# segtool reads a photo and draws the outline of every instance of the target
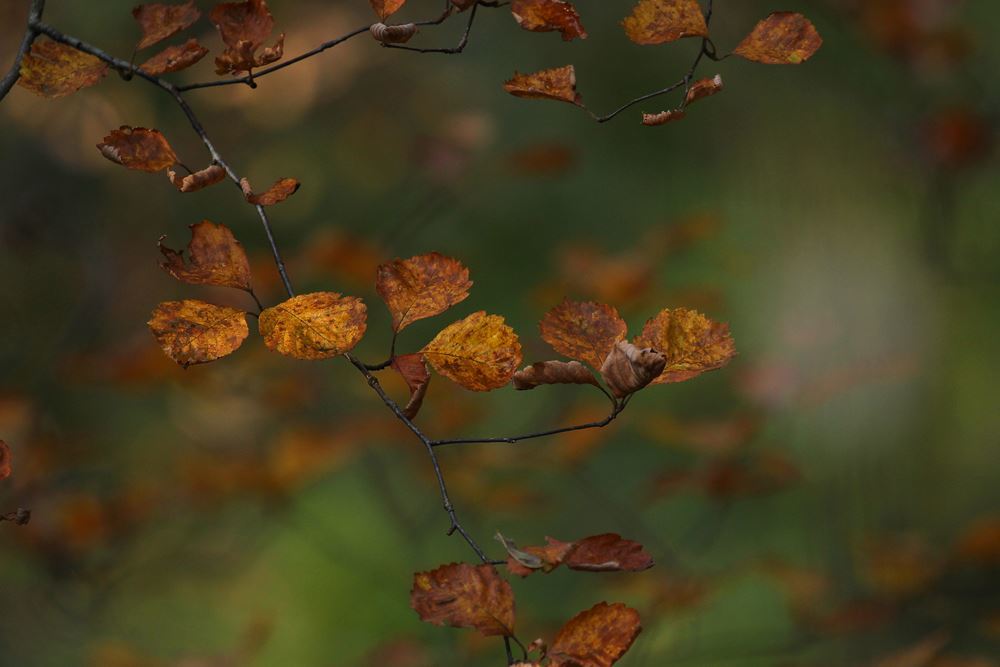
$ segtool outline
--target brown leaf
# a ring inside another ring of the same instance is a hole
[[[164,246],[162,242],[165,237],[161,237],[158,246],[165,259],[160,265],[165,271],[177,279],[190,284],[200,284],[231,287],[249,291],[251,287],[251,275],[249,262],[243,246],[226,226],[205,220],[190,226],[192,237],[188,245],[188,263],[184,261],[183,253]]]
[[[409,419],[414,419],[419,411],[428,387],[430,379],[430,373],[423,355],[417,353],[413,354],[394,356],[391,362],[391,367],[402,376],[410,391],[410,398],[403,410],[403,414]]]
[[[757,24],[753,30],[736,48],[733,53],[749,60],[767,64],[799,64],[806,61],[821,47],[823,40],[811,22],[801,14],[790,12],[775,12]]]
[[[419,30],[414,22],[397,25],[388,25],[378,22],[371,25],[369,29],[370,33],[376,41],[387,44],[402,44],[408,42]]]
[[[521,346],[515,331],[505,324],[501,316],[487,314],[483,311],[478,311],[444,329],[429,343],[422,350],[426,358],[438,372],[464,387],[474,391],[487,391],[502,387],[509,383],[522,359]]]
[[[176,172],[172,170],[168,170],[168,177],[172,184],[182,193],[194,192],[218,183],[226,178],[226,172],[221,166],[213,164],[203,169],[193,173],[182,176],[178,176]]]
[[[641,571],[651,568],[654,564],[652,557],[646,552],[640,543],[624,539],[619,534],[609,533],[588,537],[577,541],[564,560],[565,565],[571,569],[596,572],[615,571],[627,571],[632,572]]]
[[[295,178],[282,178],[275,182],[268,190],[261,194],[254,194],[248,180],[244,178],[240,180],[240,185],[248,202],[254,205],[269,206],[282,202],[296,192],[300,188],[300,184]]]
[[[684,104],[686,106],[698,100],[715,94],[723,90],[723,82],[720,74],[713,77],[702,79],[692,83],[686,94]]]
[[[663,372],[651,383],[656,384],[685,381],[707,371],[718,369],[726,365],[736,353],[734,341],[730,335],[728,325],[714,322],[697,312],[683,308],[665,309],[646,323],[642,332],[634,341],[638,346],[655,348],[666,357],[667,362]]]
[[[152,4],[146,4],[135,7],[131,13],[142,29],[143,37],[135,48],[141,50],[168,38],[192,25],[200,18],[201,14],[194,4],[194,0],[190,0],[182,5]]]
[[[189,67],[201,60],[209,51],[198,43],[197,39],[191,38],[182,45],[170,46],[148,60],[140,66],[141,70],[153,76],[158,76],[167,73],[180,71]]]
[[[157,306],[148,325],[165,353],[182,367],[210,362],[230,354],[239,348],[249,333],[244,312],[237,309],[194,300],[163,302]]]
[[[518,390],[531,390],[541,385],[556,384],[588,384],[599,386],[598,382],[591,371],[577,361],[564,362],[560,361],[547,361],[543,362],[537,362],[515,373],[513,377],[514,388]]]
[[[118,130],[114,130],[97,145],[103,156],[112,161],[131,169],[154,172],[169,168],[179,160],[164,136],[157,130],[138,127],[121,126]]]
[[[439,314],[466,298],[473,283],[469,278],[469,270],[459,261],[432,251],[427,254],[415,256],[405,260],[399,259],[380,265],[377,270],[376,289],[388,307],[392,316],[393,331],[398,332],[416,321]]]
[[[12,473],[12,453],[5,441],[0,440],[0,481],[1,481],[9,477]]]
[[[620,603],[610,604],[602,602],[592,608],[577,615],[560,629],[549,651],[550,667],[610,667],[626,653],[642,629],[638,612]]]
[[[496,536],[508,553],[507,567],[509,572],[518,576],[525,577],[538,570],[548,573],[563,563],[566,556],[574,547],[574,543],[562,542],[550,537],[546,537],[546,546],[530,546],[523,549],[518,549],[515,543],[498,532]]]
[[[387,18],[401,9],[407,0],[369,0],[372,8],[378,16],[380,20],[384,22]]]
[[[652,45],[670,42],[686,37],[708,37],[708,27],[701,9],[697,0],[640,0],[633,10],[631,15],[623,20],[622,24],[629,39],[637,44]]]
[[[511,9],[514,18],[523,29],[537,32],[560,31],[564,41],[570,41],[575,38],[585,39],[588,35],[580,21],[580,17],[576,9],[571,3],[564,0],[512,0]]]
[[[218,74],[245,72],[250,72],[252,68],[269,64],[281,58],[283,54],[284,33],[279,36],[274,46],[263,49],[258,56],[257,51],[270,36],[273,29],[274,22],[265,0],[247,0],[242,2],[221,3],[215,6],[210,14],[210,19],[216,26],[227,48],[224,53],[216,58],[216,70]]]
[[[19,85],[43,97],[54,98],[71,94],[83,88],[95,85],[105,76],[108,66],[101,60],[67,45],[47,39],[39,39],[34,42],[30,51],[24,55],[20,70]]]
[[[562,67],[543,70],[529,74],[515,73],[513,78],[504,83],[504,90],[514,96],[531,99],[547,99],[568,102],[582,107],[582,98],[576,91],[576,79],[574,65],[568,65]]]
[[[618,342],[625,339],[627,326],[613,306],[591,302],[574,302],[567,299],[547,313],[540,322],[541,337],[558,352],[570,358],[586,362],[595,369],[600,369],[605,359]]]
[[[641,389],[649,384],[661,374],[666,364],[666,359],[663,354],[652,348],[640,348],[625,341],[619,341],[608,355],[600,369],[601,374],[613,394],[618,398],[623,398]]]
[[[514,620],[514,602],[513,593],[509,583],[502,579],[492,565],[485,564],[477,566],[456,563],[442,566],[432,571],[415,573],[411,596],[411,606],[423,621],[438,625],[475,629],[485,636],[513,636]]]
[[[654,114],[642,114],[642,124],[648,126],[658,126],[682,119],[686,116],[686,112],[680,109],[667,110]]]
[[[274,307],[265,309],[259,316],[259,330],[269,348],[285,355],[307,360],[330,358],[351,350],[361,339],[366,329],[366,306],[360,299],[331,292],[318,292],[294,297]]]

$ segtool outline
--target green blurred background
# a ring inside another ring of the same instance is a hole
[[[496,530],[524,545],[614,531],[646,544],[658,566],[642,574],[555,573],[514,581],[520,638],[551,637],[565,620],[601,600],[628,602],[643,613],[644,632],[620,665],[879,665],[910,650],[897,665],[994,666],[1000,653],[998,349],[992,336],[1000,323],[1000,166],[990,149],[996,134],[999,6],[987,0],[767,0],[717,1],[712,37],[724,52],[772,9],[803,11],[826,39],[820,53],[801,67],[768,67],[734,59],[702,65],[701,76],[722,73],[727,90],[692,107],[686,120],[660,128],[641,127],[638,113],[661,111],[678,99],[650,101],[601,126],[570,105],[515,99],[500,89],[511,73],[574,63],[583,100],[598,113],[679,78],[697,49],[695,41],[649,48],[631,45],[617,25],[632,3],[577,1],[590,39],[564,44],[557,35],[521,32],[506,9],[481,10],[467,52],[453,56],[381,50],[365,35],[248,88],[194,90],[188,97],[224,156],[259,188],[284,175],[303,181],[299,193],[270,212],[297,290],[327,289],[362,296],[370,306],[369,333],[357,353],[373,363],[387,355],[389,319],[371,284],[377,262],[435,250],[465,261],[476,284],[469,299],[444,315],[406,329],[400,348],[415,351],[443,325],[478,309],[503,314],[521,335],[526,362],[553,357],[536,332],[540,316],[565,296],[613,302],[634,332],[662,307],[690,306],[731,325],[740,357],[721,372],[641,392],[614,427],[585,435],[442,451],[442,462],[464,523],[500,558]],[[229,226],[251,253],[258,292],[271,305],[282,297],[258,221],[230,184],[180,196],[163,176],[127,171],[103,159],[93,145],[121,124],[159,128],[191,167],[208,163],[205,151],[170,98],[139,81],[123,82],[113,73],[101,85],[52,101],[16,87],[0,106],[0,436],[14,451],[14,476],[0,484],[0,511],[30,507],[29,526],[0,523],[0,665],[438,666],[502,664],[501,643],[420,623],[407,602],[413,572],[472,556],[447,527],[425,454],[344,361],[306,364],[268,353],[254,336],[230,359],[181,371],[162,355],[144,324],[158,301],[182,297],[250,306],[225,291],[180,285],[157,268],[157,238],[184,247],[190,224],[206,218]],[[435,437],[512,434],[604,416],[603,398],[576,387],[470,394],[436,376],[418,422]],[[298,2],[269,2],[291,56],[371,19],[366,1]],[[128,2],[49,2],[45,22],[126,58],[138,37]],[[21,37],[27,2],[9,0],[0,7],[0,59],[5,69]],[[457,43],[463,18],[417,36],[420,46]],[[439,0],[409,0],[402,21],[433,16]],[[177,80],[213,79],[211,55]],[[221,43],[205,18],[193,31],[215,53]]]

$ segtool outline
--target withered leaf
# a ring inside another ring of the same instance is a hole
[[[387,25],[381,22],[378,22],[371,25],[369,30],[374,39],[385,44],[402,44],[408,42],[418,31],[417,24],[410,22],[410,23],[395,25]]]
[[[200,284],[231,287],[249,291],[251,287],[251,277],[249,261],[241,243],[234,237],[230,229],[223,225],[204,220],[191,226],[192,238],[188,245],[188,263],[184,261],[183,253],[164,246],[162,242],[165,237],[161,237],[158,246],[165,259],[160,265],[165,271],[177,279],[190,284]]]
[[[201,60],[208,53],[208,49],[201,46],[195,38],[191,38],[182,45],[170,46],[154,56],[141,65],[140,69],[153,76],[158,76],[167,73],[180,71],[189,67]]]
[[[258,56],[257,51],[270,36],[273,29],[274,22],[265,0],[247,0],[243,2],[220,3],[213,8],[210,14],[210,20],[216,25],[227,48],[224,53],[215,59],[217,74],[248,72],[255,67],[260,67],[279,60],[283,54],[284,34],[280,34],[274,45],[263,49]]]
[[[240,185],[248,202],[254,205],[269,206],[282,202],[295,193],[300,188],[300,184],[295,178],[282,178],[277,181],[266,191],[260,194],[254,194],[248,180],[244,178],[240,180]]]
[[[244,311],[233,308],[216,305],[196,300],[162,302],[156,307],[148,324],[158,342],[165,353],[182,367],[210,362],[230,354],[239,348],[249,333]]]
[[[700,79],[691,84],[685,96],[685,107],[698,100],[715,94],[723,90],[723,83],[721,75],[716,75],[711,78]]]
[[[658,126],[682,119],[686,116],[686,112],[680,109],[667,110],[654,114],[642,114],[642,124],[648,126]]]
[[[195,5],[194,0],[190,0],[184,4],[172,5],[154,3],[141,5],[134,8],[132,12],[133,16],[142,29],[143,37],[135,48],[141,50],[168,38],[192,25],[200,18],[201,14]]]
[[[565,0],[512,0],[511,9],[514,18],[523,29],[537,32],[560,31],[563,41],[570,41],[575,38],[584,39],[588,36],[580,20],[580,16],[573,5]]]
[[[381,21],[385,21],[390,16],[398,11],[405,4],[406,0],[369,0],[372,8],[378,16]]]
[[[623,20],[622,24],[629,39],[637,44],[652,45],[670,42],[687,37],[708,37],[708,27],[701,9],[697,0],[640,0],[633,10],[631,15]]]
[[[610,604],[602,602],[592,608],[577,615],[559,630],[548,654],[551,667],[610,667],[627,652],[642,629],[638,612],[620,603]]]
[[[640,348],[625,341],[619,341],[608,355],[600,369],[601,374],[612,393],[618,398],[623,398],[643,388],[660,376],[666,364],[665,356],[653,348]]]
[[[659,314],[647,321],[641,333],[634,341],[637,346],[654,348],[666,357],[667,362],[663,371],[652,383],[656,384],[685,381],[707,371],[718,369],[726,365],[736,353],[734,341],[730,335],[728,325],[714,322],[696,311],[683,308],[661,310]]]
[[[576,79],[574,65],[567,65],[562,67],[543,70],[528,74],[515,73],[513,78],[504,83],[504,90],[514,96],[531,99],[548,99],[567,102],[575,105],[582,106],[582,98],[576,91]]]
[[[487,314],[483,311],[478,311],[444,329],[429,343],[422,350],[426,358],[438,372],[466,388],[475,391],[488,391],[502,387],[509,383],[522,359],[521,346],[515,331],[505,324],[501,316]]]
[[[617,342],[624,340],[627,332],[627,326],[613,306],[591,302],[576,302],[567,299],[547,313],[540,322],[541,337],[558,352],[570,358],[586,362],[595,369],[600,369],[605,359]]]
[[[457,563],[442,566],[432,571],[415,573],[411,596],[411,606],[423,621],[438,625],[475,629],[485,636],[513,636],[514,620],[514,599],[510,584],[500,577],[492,565],[486,564],[475,566]]]
[[[47,39],[39,39],[34,42],[30,51],[24,55],[20,70],[19,85],[43,97],[54,98],[71,94],[83,88],[95,85],[105,76],[108,67],[102,60],[62,43]]]
[[[790,12],[775,12],[757,24],[753,30],[736,48],[733,53],[749,60],[766,64],[799,64],[805,62],[821,47],[823,40],[812,23],[802,14]]]
[[[294,297],[274,307],[265,309],[259,316],[259,330],[269,348],[285,355],[307,360],[330,358],[351,350],[362,338],[366,329],[366,306],[360,299],[331,292],[318,292]]]
[[[213,164],[196,172],[187,175],[179,176],[174,170],[168,170],[168,177],[172,184],[182,193],[194,192],[218,183],[226,178],[226,172],[221,166]]]
[[[10,448],[5,441],[0,440],[0,481],[1,481],[9,477],[12,473],[12,456]]]
[[[513,377],[514,388],[518,390],[531,390],[541,385],[556,384],[590,384],[596,386],[600,386],[592,371],[576,361],[565,362],[561,361],[547,361],[543,362],[537,362],[515,373]]]
[[[563,561],[570,569],[596,572],[615,571],[626,571],[633,572],[647,570],[655,564],[653,560],[640,543],[622,538],[619,534],[609,533],[585,538],[576,542]]]
[[[518,576],[525,577],[536,571],[550,572],[563,563],[566,556],[574,547],[574,543],[562,542],[550,537],[546,537],[546,546],[530,546],[519,550],[514,542],[497,533],[497,538],[505,548],[508,554],[507,567],[509,572]]]
[[[157,130],[138,127],[121,126],[119,129],[111,131],[97,147],[105,158],[129,168],[149,172],[156,172],[170,167],[178,161],[176,155],[164,136]]]
[[[469,278],[469,270],[458,260],[433,252],[427,254],[415,256],[405,260],[399,259],[380,265],[377,270],[376,288],[392,314],[392,328],[397,333],[415,321],[439,314],[466,298],[473,283]]]
[[[426,393],[430,379],[430,373],[423,355],[416,353],[413,354],[394,356],[391,362],[391,366],[405,381],[410,391],[410,397],[407,404],[403,409],[403,414],[409,419],[414,419],[418,413]]]

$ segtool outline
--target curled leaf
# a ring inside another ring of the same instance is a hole
[[[189,67],[201,60],[208,53],[208,49],[201,46],[195,38],[191,38],[182,45],[170,46],[148,60],[140,66],[141,70],[153,76],[158,76],[167,73],[180,71]]]
[[[247,0],[243,2],[220,3],[213,8],[210,14],[210,19],[216,26],[227,48],[224,53],[215,59],[217,74],[250,72],[252,68],[264,66],[280,59],[283,54],[284,34],[280,35],[273,46],[265,48],[257,53],[272,33],[274,22],[265,0]]]
[[[652,45],[670,42],[687,37],[708,37],[708,27],[701,9],[697,0],[640,0],[633,10],[631,15],[623,20],[622,24],[629,39],[637,44]]]
[[[161,237],[158,246],[165,259],[160,265],[165,271],[175,278],[189,284],[200,284],[231,287],[244,290],[251,289],[251,277],[249,261],[241,243],[237,240],[226,226],[205,220],[190,226],[192,237],[187,247],[188,259],[186,264],[182,252],[173,250],[163,245],[162,241],[166,237]]]
[[[642,629],[638,612],[620,603],[610,604],[602,602],[592,608],[577,615],[559,630],[548,653],[551,667],[610,667],[626,653]]]
[[[391,44],[400,44],[408,42],[418,31],[416,24],[412,23],[397,25],[387,25],[380,22],[371,25],[369,30],[374,39],[382,43]]]
[[[154,311],[148,324],[156,339],[165,353],[182,367],[210,362],[230,354],[240,347],[249,333],[244,312],[237,309],[194,300],[161,302]]]
[[[563,563],[566,556],[574,547],[574,543],[562,542],[550,537],[546,537],[546,546],[530,546],[523,549],[518,549],[513,541],[509,540],[498,533],[497,537],[508,553],[507,567],[509,572],[518,576],[525,577],[536,571],[550,572]]]
[[[641,389],[649,384],[661,374],[666,364],[666,359],[663,354],[652,348],[640,348],[625,341],[619,341],[608,355],[600,369],[602,376],[616,398],[623,398]]]
[[[433,252],[404,260],[398,259],[380,265],[377,270],[376,288],[392,314],[392,325],[395,332],[400,331],[415,321],[439,314],[468,297],[469,290],[473,284],[469,277],[469,270],[458,260]]]
[[[10,448],[5,441],[0,440],[0,481],[1,481],[9,477],[12,473],[12,456]]]
[[[410,391],[410,398],[403,410],[403,414],[410,420],[414,419],[418,413],[426,393],[430,379],[430,373],[423,355],[418,353],[396,356],[391,360],[391,366],[405,381]]]
[[[528,74],[515,73],[513,78],[504,83],[504,90],[514,96],[531,99],[548,99],[567,102],[575,105],[582,106],[582,98],[576,91],[576,79],[574,65],[567,65],[562,67],[543,70]]]
[[[698,100],[715,94],[723,90],[723,82],[721,76],[717,74],[713,77],[699,80],[691,84],[686,94],[684,104],[686,106]]]
[[[736,353],[734,341],[730,335],[728,325],[714,322],[696,311],[680,308],[671,310],[666,308],[647,322],[639,336],[634,340],[637,346],[655,348],[666,357],[666,365],[662,373],[651,383],[656,384],[684,381],[708,371],[717,369],[726,365]]]
[[[475,629],[485,636],[513,636],[514,620],[514,599],[510,584],[501,578],[494,567],[488,564],[476,566],[456,563],[442,566],[432,571],[415,573],[411,594],[411,606],[423,621],[438,625]]]
[[[282,202],[295,193],[300,188],[300,184],[295,178],[282,178],[277,181],[266,191],[260,194],[254,194],[248,180],[244,177],[240,182],[241,189],[243,190],[246,200],[253,205],[268,206]]]
[[[121,126],[119,129],[111,131],[97,147],[105,158],[129,168],[149,172],[156,172],[170,167],[177,162],[177,157],[164,136],[157,130],[138,127]]]
[[[407,0],[369,0],[372,8],[378,16],[381,21],[385,21],[390,16],[400,10]]]
[[[39,39],[34,42],[29,52],[24,55],[20,70],[19,85],[43,97],[54,98],[71,94],[83,88],[95,85],[105,76],[108,67],[102,60],[67,45],[47,39]]]
[[[586,362],[595,369],[600,369],[605,359],[617,342],[624,340],[627,332],[627,326],[613,306],[592,302],[575,302],[567,299],[547,313],[540,322],[541,337],[558,352],[570,358]]]
[[[537,362],[515,373],[513,377],[514,388],[518,390],[531,390],[541,385],[556,384],[588,384],[599,386],[591,370],[576,361],[565,362],[561,361],[546,361],[544,362]]]
[[[654,114],[642,114],[642,124],[648,126],[658,126],[682,119],[686,116],[686,112],[680,109],[667,110]]]
[[[749,60],[766,64],[799,64],[805,62],[821,47],[823,40],[813,24],[802,14],[790,12],[775,12],[759,22],[752,31],[736,48],[733,53]]]
[[[178,5],[171,5],[154,3],[141,5],[134,8],[132,12],[134,18],[142,28],[143,36],[136,47],[138,51],[168,38],[192,25],[200,18],[201,14],[194,4],[194,0]]]
[[[331,292],[318,292],[294,297],[274,307],[265,309],[259,316],[259,329],[268,348],[285,355],[307,360],[330,358],[351,350],[362,338],[366,329],[366,307],[360,299]]]
[[[445,328],[422,350],[426,358],[438,372],[464,387],[474,391],[487,391],[502,387],[509,383],[522,359],[521,346],[516,333],[504,321],[502,317],[479,311]]]
[[[587,34],[580,20],[580,16],[573,5],[565,0],[512,0],[511,9],[514,18],[523,29],[536,32],[560,31],[563,41],[570,41],[575,38],[587,39]]]
[[[226,172],[221,166],[213,164],[203,169],[193,173],[182,176],[178,176],[176,172],[172,170],[168,170],[168,177],[171,182],[180,192],[185,193],[197,191],[218,183],[226,178]]]

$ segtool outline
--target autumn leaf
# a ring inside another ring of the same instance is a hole
[[[487,391],[502,387],[509,383],[522,360],[521,346],[515,331],[505,324],[502,317],[479,311],[445,328],[422,350],[426,358],[438,372],[466,388],[475,391]]]
[[[191,38],[182,45],[170,46],[140,65],[140,69],[152,76],[159,76],[163,74],[180,71],[189,67],[201,60],[209,51],[198,43],[197,39]]]
[[[156,307],[148,324],[163,351],[172,359],[183,367],[210,362],[230,354],[239,348],[249,333],[244,312],[237,309],[194,300],[163,302]]]
[[[97,84],[106,74],[108,67],[102,60],[62,43],[46,39],[34,41],[30,51],[24,55],[20,70],[19,85],[43,97],[54,98],[71,94],[81,89]]]
[[[698,100],[715,94],[723,90],[723,82],[720,74],[710,78],[701,79],[691,84],[685,96],[684,106],[686,106]]]
[[[666,359],[663,354],[653,348],[640,348],[625,341],[619,341],[607,356],[600,369],[601,374],[612,393],[618,398],[624,398],[648,385],[660,376],[666,365]]]
[[[280,59],[283,54],[284,34],[280,34],[275,44],[271,47],[264,48],[258,56],[257,52],[272,33],[274,22],[265,0],[247,0],[243,2],[220,3],[213,8],[210,14],[210,19],[216,26],[227,48],[224,53],[216,58],[216,74],[248,72],[253,68],[269,64]]]
[[[633,10],[631,15],[623,20],[622,24],[629,39],[638,45],[654,45],[670,42],[687,37],[708,37],[708,27],[701,9],[697,0],[640,0]]]
[[[476,566],[456,563],[442,566],[432,571],[415,573],[411,596],[411,606],[423,621],[441,626],[446,625],[477,630],[485,636],[513,636],[514,620],[514,604],[513,593],[509,583],[502,579],[492,565],[486,564]]]
[[[766,64],[799,64],[805,62],[821,47],[823,40],[811,22],[801,14],[790,12],[775,12],[757,24],[753,30],[736,48],[733,53],[749,60]]]
[[[686,115],[685,111],[678,109],[673,110],[667,110],[654,114],[648,114],[644,113],[642,116],[642,124],[646,126],[657,126],[666,124],[675,121],[683,119]]]
[[[403,410],[403,414],[410,420],[415,418],[421,406],[429,384],[430,376],[426,362],[420,353],[394,356],[390,364],[392,369],[399,373],[406,383],[410,391],[410,398]]]
[[[12,473],[12,456],[10,448],[5,441],[0,440],[0,481],[1,481],[9,477]]]
[[[537,362],[515,373],[513,377],[513,382],[515,390],[530,390],[542,385],[557,384],[590,384],[596,386],[600,386],[592,371],[576,361],[565,362],[559,361],[547,361],[543,362]]]
[[[146,4],[135,7],[132,12],[134,18],[139,24],[143,33],[143,37],[135,48],[141,50],[168,38],[192,25],[200,18],[201,14],[192,0],[188,2],[180,5],[154,4]]]
[[[654,348],[666,357],[666,366],[652,384],[678,382],[690,379],[707,371],[718,369],[726,365],[736,353],[734,341],[730,335],[728,325],[714,322],[696,311],[683,308],[665,309],[646,323],[643,330],[634,342],[637,346]]]
[[[610,604],[602,602],[592,608],[577,615],[559,630],[549,651],[550,667],[610,667],[627,652],[642,629],[638,612],[620,603]]]
[[[399,259],[380,265],[377,270],[376,288],[392,314],[393,331],[398,332],[416,321],[439,314],[466,298],[473,283],[469,278],[469,271],[460,261],[432,251],[427,254],[415,256],[405,260]]]
[[[627,326],[613,306],[591,302],[574,302],[567,299],[547,313],[540,322],[541,337],[558,352],[569,358],[586,362],[595,369],[600,369],[605,359],[618,342],[625,339]]]
[[[156,172],[170,167],[178,161],[173,149],[159,130],[136,127],[122,126],[118,129],[110,132],[97,147],[105,158],[129,168],[149,172]]]
[[[573,570],[596,572],[629,571],[633,572],[646,570],[654,565],[653,559],[644,549],[642,545],[613,533],[595,535],[573,542],[564,542],[546,536],[546,546],[530,546],[520,549],[512,542],[498,533],[497,537],[508,552],[507,568],[511,573],[524,577],[535,571],[550,572],[563,564]]]
[[[508,553],[507,568],[510,573],[523,577],[528,576],[536,571],[550,572],[563,563],[566,556],[573,547],[574,543],[562,542],[550,537],[546,537],[546,546],[531,546],[519,549],[515,543],[497,532],[496,537]]]
[[[213,164],[196,172],[187,175],[179,176],[174,170],[168,170],[168,177],[172,184],[182,193],[194,192],[218,183],[225,179],[227,174],[221,166]]]
[[[514,96],[531,99],[548,99],[567,102],[575,105],[582,106],[582,98],[576,91],[576,79],[574,65],[568,65],[562,67],[543,70],[529,74],[522,74],[515,71],[514,77],[504,83],[504,90]]]
[[[260,194],[254,194],[248,180],[244,177],[240,182],[241,188],[247,201],[254,205],[269,206],[282,202],[295,193],[300,188],[300,184],[295,178],[282,178],[277,181],[266,191]]]
[[[241,243],[237,240],[226,226],[204,220],[199,223],[190,226],[192,237],[187,247],[188,259],[186,264],[182,252],[173,250],[163,245],[163,236],[159,241],[158,246],[165,259],[159,266],[175,278],[189,284],[199,284],[231,287],[248,291],[251,289],[251,277],[249,261]]]
[[[512,0],[511,9],[514,18],[523,29],[536,32],[560,31],[564,41],[570,41],[575,38],[585,39],[588,35],[580,21],[580,17],[576,9],[571,3],[564,0]]]
[[[285,355],[308,360],[329,358],[351,350],[361,340],[366,329],[366,307],[360,299],[331,292],[318,292],[294,297],[274,307],[265,309],[259,316],[259,328],[268,348]]]
[[[378,22],[371,25],[369,28],[370,33],[376,41],[386,44],[403,44],[409,41],[418,31],[417,24],[410,22],[410,23],[395,25],[388,25]]]
[[[387,18],[401,9],[407,0],[369,0],[372,7],[379,19],[384,22]]]

